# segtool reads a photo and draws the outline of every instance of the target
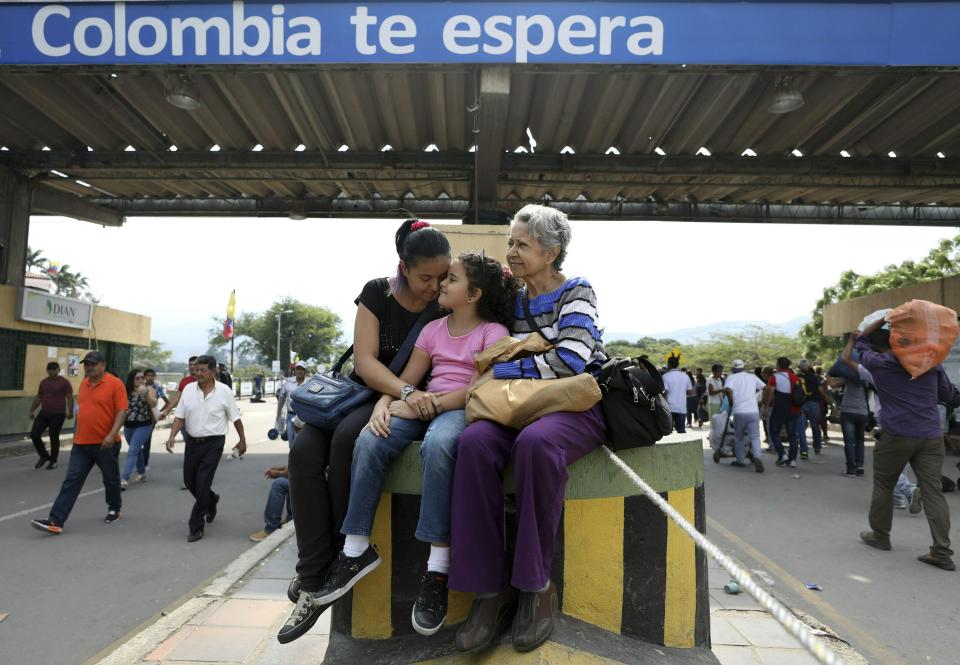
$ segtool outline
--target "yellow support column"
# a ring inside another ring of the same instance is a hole
[[[664,611],[664,642],[665,646],[684,647],[693,647],[695,643],[695,635],[697,600],[696,548],[691,538],[678,527],[673,520],[667,520],[667,546],[666,551],[667,563]],[[692,524],[695,523],[695,501],[694,488],[669,491],[668,498],[670,505]]]

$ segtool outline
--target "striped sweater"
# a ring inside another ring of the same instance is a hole
[[[493,368],[494,377],[501,379],[528,378],[549,379],[572,376],[586,371],[597,375],[600,367],[606,359],[602,339],[602,329],[598,320],[595,291],[585,278],[571,278],[555,291],[539,295],[529,301],[531,315],[546,336],[556,344],[556,348],[548,352],[511,362],[495,364]],[[519,293],[514,304],[513,322],[509,325],[512,336],[521,339],[533,332],[524,316],[523,300],[527,295],[525,290]]]

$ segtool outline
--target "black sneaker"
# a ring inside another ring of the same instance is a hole
[[[412,625],[417,633],[427,636],[433,635],[439,631],[444,624],[447,612],[448,596],[447,575],[432,571],[428,571],[421,579],[411,617]]]
[[[220,498],[217,494],[209,508],[206,515],[206,523],[212,523],[217,515],[217,506]]]
[[[35,465],[35,470],[38,470],[50,461],[46,458],[41,458]]]
[[[290,643],[303,635],[311,629],[324,611],[328,608],[330,604],[320,604],[316,602],[316,593],[301,591],[297,600],[295,608],[277,635],[277,640],[282,644]]]
[[[755,457],[753,460],[754,465],[757,473],[764,473],[764,465],[762,459]]]
[[[46,467],[46,470],[53,470],[57,468],[58,464],[56,460],[50,460]]]
[[[104,523],[111,524],[119,520],[122,514],[118,511],[110,510],[107,514],[104,519]]]
[[[287,591],[287,596],[291,603],[296,604],[299,598],[301,590],[300,575],[296,575],[289,583]]]
[[[745,467],[747,466],[745,462],[737,460],[735,460],[731,462],[731,466],[736,467]]]
[[[800,454],[799,454],[801,459],[807,460],[809,456],[807,452],[800,452]]]
[[[788,463],[788,459],[783,457],[780,457],[776,462],[776,466],[781,467],[785,467]]]
[[[713,458],[714,463],[719,463],[722,456],[720,451],[716,449],[713,453],[712,460]]]
[[[372,545],[368,545],[364,553],[357,557],[348,557],[341,551],[330,570],[326,581],[321,589],[313,595],[315,602],[324,605],[329,605],[347,593],[358,581],[378,567],[382,561],[377,552]]]
[[[864,470],[862,467],[858,467],[856,470],[856,475],[859,476],[863,476],[864,474]]]

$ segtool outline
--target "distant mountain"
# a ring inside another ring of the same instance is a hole
[[[801,316],[782,323],[774,324],[764,321],[723,321],[715,322],[696,327],[658,332],[622,332],[608,331],[603,334],[606,341],[623,340],[634,342],[643,337],[651,337],[657,339],[673,339],[681,343],[687,344],[708,339],[713,332],[734,332],[745,329],[751,326],[761,326],[766,328],[775,329],[788,335],[794,336],[798,334],[804,325],[810,321],[809,316]]]

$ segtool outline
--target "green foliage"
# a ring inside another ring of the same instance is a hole
[[[42,250],[34,250],[28,246],[27,250],[26,265],[27,270],[37,268],[47,273],[53,282],[56,289],[56,293],[65,297],[76,298],[95,303],[99,302],[98,298],[94,297],[87,279],[82,273],[72,271],[69,264],[63,264],[54,272],[48,272],[51,261],[43,255]]]
[[[898,265],[890,265],[873,275],[861,275],[851,271],[845,271],[835,285],[825,288],[812,313],[811,320],[801,331],[800,336],[806,355],[831,358],[839,354],[843,346],[842,338],[823,336],[823,315],[826,305],[861,296],[877,293],[960,274],[960,234],[952,239],[943,240],[923,259],[918,262],[908,260]]]
[[[634,358],[645,354],[653,364],[659,367],[666,365],[666,358],[674,348],[679,348],[684,356],[683,366],[688,368],[701,367],[707,374],[711,365],[719,363],[728,369],[733,359],[742,359],[748,367],[773,365],[778,356],[787,356],[795,362],[802,356],[802,345],[799,339],[785,334],[777,330],[755,325],[735,332],[715,332],[706,340],[693,343],[682,344],[672,339],[657,339],[646,337],[633,344],[624,340],[616,340],[604,345],[608,355]]]
[[[159,372],[166,371],[168,362],[172,356],[172,352],[164,348],[162,343],[156,340],[151,340],[149,347],[136,346],[133,350],[133,355],[131,363],[132,367],[143,369],[152,368]]]
[[[269,309],[262,313],[242,312],[235,322],[235,350],[247,361],[243,364],[260,364],[269,367],[272,360],[277,358],[277,317],[280,312],[291,312],[283,314],[280,329],[280,359],[288,358],[291,349],[304,359],[312,359],[327,365],[331,363],[336,349],[336,343],[341,334],[341,321],[338,315],[324,307],[305,304],[289,298],[271,304]],[[230,342],[222,337],[222,317],[213,317],[214,325],[209,331],[211,345],[223,351]]]

